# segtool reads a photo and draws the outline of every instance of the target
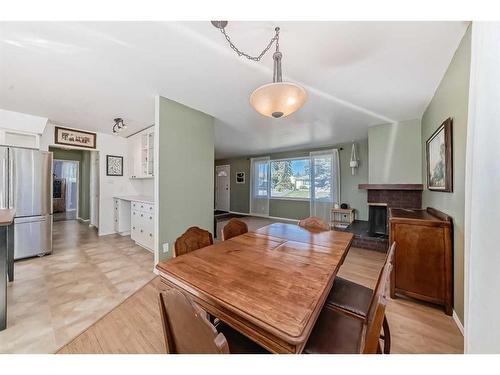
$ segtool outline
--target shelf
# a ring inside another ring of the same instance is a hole
[[[418,190],[422,191],[423,189],[423,184],[359,184],[357,189],[374,190]]]

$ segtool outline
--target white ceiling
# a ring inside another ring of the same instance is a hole
[[[248,101],[250,93],[257,87],[272,80],[272,52],[265,56],[261,62],[248,61],[239,57],[228,47],[223,35],[208,22],[0,22],[0,108],[47,117],[55,122],[87,130],[111,132],[114,117],[122,117],[129,126],[128,135],[154,123],[154,95],[159,94],[216,117],[216,158],[253,154],[351,141],[367,137],[367,127],[372,125],[421,117],[444,73],[467,27],[467,22],[264,22],[230,22],[226,30],[241,50],[257,55],[271,38],[276,24],[281,27],[280,47],[283,54],[283,79],[299,83],[307,89],[308,97],[305,107],[289,117],[277,120],[263,117],[251,108]]]

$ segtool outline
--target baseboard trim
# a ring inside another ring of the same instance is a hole
[[[229,213],[234,214],[246,216],[259,217],[263,218],[276,220],[285,221],[296,223],[300,222],[299,221],[298,219],[294,219],[278,217],[271,216],[265,215],[261,215],[246,213],[239,212],[233,211],[229,211]]]
[[[83,219],[79,217],[77,217],[77,219],[78,221],[86,223],[86,222],[90,222],[90,219]]]
[[[294,219],[278,217],[268,216],[269,219],[284,221],[295,223],[298,223],[299,221],[298,219]]]
[[[462,335],[463,337],[464,335],[464,329],[463,325],[460,320],[455,310],[453,310],[453,312],[452,316],[458,328]]]

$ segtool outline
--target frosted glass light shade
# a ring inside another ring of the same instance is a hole
[[[250,102],[256,111],[265,116],[276,118],[285,117],[301,108],[306,100],[306,92],[301,86],[287,82],[276,82],[261,86],[252,93],[250,97]]]

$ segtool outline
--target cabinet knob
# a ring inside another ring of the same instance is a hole
[[[149,236],[152,237],[152,234],[150,232]]]
[[[143,233],[143,230],[141,228],[140,232]]]
[[[143,214],[141,214],[141,217],[143,217]]]
[[[134,225],[133,227],[134,231],[136,229]]]

